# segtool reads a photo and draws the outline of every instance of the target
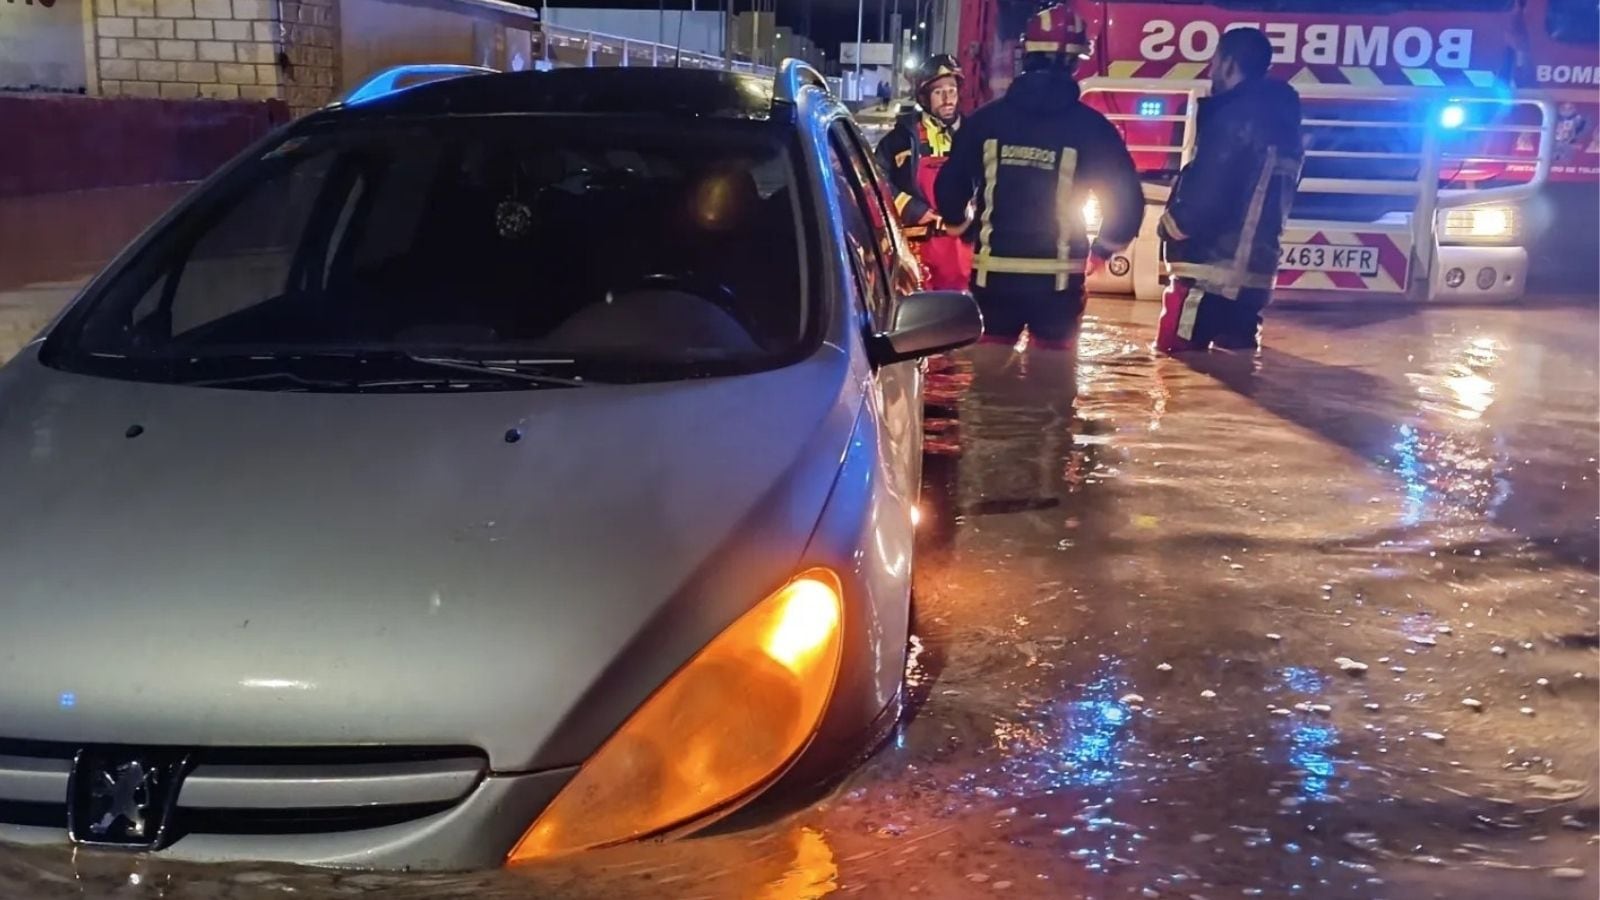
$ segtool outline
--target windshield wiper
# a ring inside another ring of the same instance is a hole
[[[427,356],[405,352],[330,352],[249,355],[192,359],[188,362],[201,365],[238,364],[257,366],[256,370],[222,375],[211,373],[188,377],[173,377],[174,382],[201,387],[236,387],[282,382],[294,390],[335,390],[354,391],[411,387],[505,384],[578,387],[587,385],[580,379],[541,374],[520,367],[552,364],[563,361],[479,360]],[[418,378],[417,368],[448,370],[452,374]]]
[[[563,361],[485,360],[427,356],[405,353],[404,358],[414,363],[480,375],[489,375],[532,384],[561,387],[586,387],[589,383],[580,378],[556,376],[528,370],[533,366],[546,366]]]
[[[174,383],[197,387],[234,387],[278,381],[293,385],[295,389],[312,390],[354,390],[362,385],[363,381],[352,379],[310,378],[288,370],[274,370],[241,375],[199,379],[175,378]]]

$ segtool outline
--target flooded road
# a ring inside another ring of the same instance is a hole
[[[889,744],[821,796],[767,802],[701,838],[598,852],[571,862],[504,872],[421,876],[185,865],[84,852],[0,849],[0,895],[8,897],[339,897],[374,893],[403,898],[646,897],[1129,897],[1592,898],[1597,895],[1600,663],[1596,651],[1598,394],[1595,308],[1275,310],[1261,357],[1218,354],[1185,361],[1152,355],[1155,305],[1096,301],[1078,355],[984,347],[963,354],[935,386],[954,414],[932,428],[907,716]]]

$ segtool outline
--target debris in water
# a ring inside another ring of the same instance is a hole
[[[1436,732],[1423,732],[1421,736],[1426,739],[1436,742],[1442,742],[1446,739],[1444,734]]]
[[[1381,844],[1375,833],[1367,832],[1350,832],[1345,835],[1343,839],[1345,843],[1356,849],[1371,853],[1378,853],[1381,849]]]
[[[1141,896],[1148,898],[1156,898],[1160,897],[1160,892],[1152,888],[1147,887],[1141,890]]]
[[[1173,668],[1169,663],[1163,662],[1157,666],[1158,671],[1165,672],[1169,672],[1173,670]]]
[[[1364,709],[1375,712],[1381,710],[1381,704],[1375,703],[1368,703],[1364,704]]]
[[[1410,637],[1410,641],[1414,644],[1425,646],[1437,646],[1437,641],[1432,635],[1422,635],[1420,636],[1414,636]]]
[[[1587,827],[1581,819],[1574,815],[1569,814],[1563,817],[1562,822],[1562,827],[1573,830],[1587,830]]]
[[[1527,707],[1525,706],[1520,708],[1519,712],[1523,715],[1527,716],[1531,716],[1535,715],[1535,710],[1531,707]]]
[[[1209,843],[1215,839],[1214,835],[1203,833],[1197,833],[1191,836],[1191,843],[1196,844]]]
[[[1476,711],[1481,711],[1483,707],[1482,702],[1474,698],[1464,698],[1461,702],[1462,705]]]
[[[1527,777],[1524,782],[1532,789],[1541,793],[1540,799],[1555,802],[1577,799],[1588,793],[1588,785],[1581,780],[1559,779],[1543,774],[1535,774]]]
[[[1540,687],[1548,688],[1551,684],[1548,678],[1541,677],[1536,680],[1536,685]]]
[[[1119,702],[1123,704],[1137,704],[1145,702],[1145,698],[1136,693],[1130,693],[1121,697]]]
[[[1201,691],[1200,697],[1204,699],[1214,699],[1217,695],[1215,691],[1208,689]]]
[[[1282,636],[1277,633],[1268,633],[1264,636],[1269,640],[1274,641],[1282,641]]]
[[[966,876],[966,879],[974,883],[985,883],[990,880],[990,876],[984,873],[971,873]]]
[[[1586,872],[1584,869],[1569,867],[1562,867],[1551,870],[1551,875],[1557,879],[1568,880],[1580,880],[1586,876]]]
[[[1342,671],[1354,675],[1364,674],[1369,669],[1368,665],[1348,657],[1337,657],[1335,662]]]
[[[1435,628],[1436,633],[1443,635],[1451,635],[1453,632],[1453,628],[1448,625],[1440,625]]]
[[[992,886],[994,890],[1007,890],[1012,886],[1012,882],[1007,880],[996,881]]]
[[[1493,645],[1490,649],[1491,653],[1501,656],[1507,656],[1507,651],[1503,646],[1497,645]]]

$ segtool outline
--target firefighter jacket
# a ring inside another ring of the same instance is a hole
[[[935,190],[938,212],[952,227],[967,222],[969,204],[975,202],[976,249],[973,282],[979,288],[1002,286],[1009,290],[1066,290],[1071,276],[1082,274],[1092,245],[1083,214],[1092,191],[1102,209],[1102,224],[1092,251],[1104,258],[1124,248],[1139,233],[1144,207],[1141,184],[1124,141],[1106,118],[1080,102],[1078,84],[1064,71],[1034,71],[1016,78],[1006,95],[969,116],[957,134],[950,158],[937,177]]]
[[[1236,300],[1241,290],[1272,288],[1281,254],[1280,241],[1299,180],[1303,159],[1299,96],[1290,85],[1277,81],[1257,78],[1216,96],[1201,100],[1197,113],[1196,155],[1180,174],[1159,227],[1173,276],[1193,279],[1202,290]]]
[[[960,121],[948,125],[919,108],[898,118],[894,127],[879,143],[876,150],[880,165],[887,174],[894,190],[894,202],[908,236],[917,237],[926,229],[922,219],[934,211],[932,198],[920,182],[923,162],[929,159],[941,159],[949,155],[954,136],[960,125]]]

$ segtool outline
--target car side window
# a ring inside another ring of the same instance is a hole
[[[828,158],[833,177],[833,185],[842,211],[846,245],[856,275],[861,281],[861,293],[872,328],[877,332],[889,328],[893,305],[891,283],[891,263],[883,257],[878,232],[872,225],[874,215],[882,217],[882,207],[874,203],[869,190],[864,190],[856,169],[849,161],[848,147],[836,131],[830,134]]]

